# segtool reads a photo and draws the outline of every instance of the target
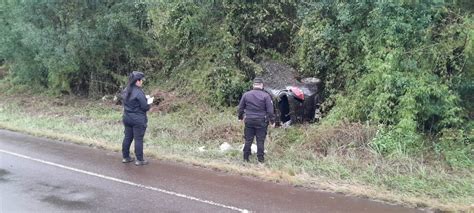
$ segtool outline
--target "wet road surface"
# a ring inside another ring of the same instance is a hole
[[[38,138],[8,131],[0,130],[0,212],[61,212],[65,211],[84,212],[235,212],[241,211],[260,212],[419,212],[419,210],[336,194],[259,181],[249,178],[169,162],[150,159],[151,164],[141,167],[121,163],[121,153],[100,150],[78,145]]]

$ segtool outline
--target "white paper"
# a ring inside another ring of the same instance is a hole
[[[150,104],[152,104],[154,100],[154,97],[151,97],[147,99],[147,103]]]

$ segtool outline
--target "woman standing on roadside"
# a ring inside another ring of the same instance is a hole
[[[130,157],[130,147],[133,140],[135,140],[135,154],[136,158],[135,165],[139,166],[148,164],[148,161],[144,160],[143,153],[143,140],[147,125],[147,112],[150,108],[150,104],[153,102],[153,98],[147,99],[142,89],[145,76],[142,72],[134,71],[130,75],[128,85],[122,94],[124,111],[123,116],[123,123],[125,128],[124,133],[125,134],[122,145],[123,163],[128,163],[134,161],[134,158]]]

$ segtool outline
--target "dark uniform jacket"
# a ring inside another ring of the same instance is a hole
[[[268,93],[261,89],[253,89],[253,90],[246,92],[242,97],[239,104],[238,115],[238,119],[243,119],[244,115],[246,119],[265,119],[267,122],[274,123],[274,110],[271,96]]]
[[[147,121],[147,117],[146,112],[150,109],[150,105],[148,105],[146,97],[142,89],[137,87],[131,87],[132,91],[130,94],[130,97],[127,98],[127,89],[122,93],[124,110],[123,121],[131,125],[145,125],[146,127]]]

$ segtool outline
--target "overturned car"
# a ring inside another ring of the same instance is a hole
[[[275,62],[268,61],[261,64],[265,71],[262,77],[265,82],[265,86],[264,90],[272,96],[275,111],[276,121],[276,125],[286,127],[293,123],[314,122],[320,118],[320,104],[321,106],[320,93],[321,81],[315,77],[304,78],[299,81],[294,78],[294,70],[289,66]]]
[[[277,125],[286,126],[295,123],[310,122],[314,122],[318,120],[320,116],[320,97],[318,91],[318,87],[320,80],[316,78],[306,78],[302,80],[302,85],[287,86],[283,89],[278,89],[267,87],[265,89],[272,97],[274,106]]]

